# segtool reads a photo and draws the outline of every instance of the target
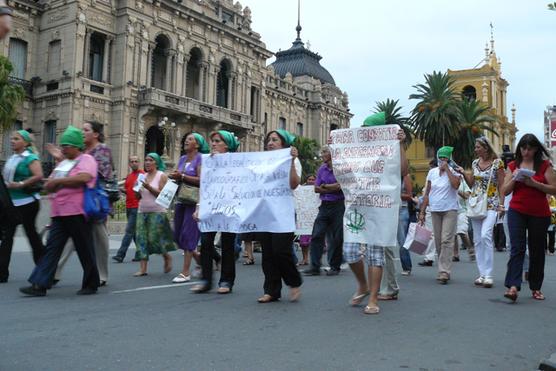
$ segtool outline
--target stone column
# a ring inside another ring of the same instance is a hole
[[[228,82],[228,90],[227,105],[228,109],[233,110],[235,109],[236,97],[235,98],[236,91],[235,86],[236,88],[236,80],[237,76],[236,73],[232,72],[229,77]]]
[[[173,87],[174,81],[175,81],[173,76],[174,72],[174,67],[173,69],[174,63],[175,51],[170,49],[166,55],[166,71],[165,82],[164,86],[166,91],[173,93],[174,91]]]
[[[206,82],[207,87],[206,102],[213,105],[216,105],[216,82],[217,84],[216,77],[220,70],[220,68],[216,66],[209,65],[208,69],[207,84]]]
[[[89,71],[89,56],[90,42],[92,33],[91,31],[87,29],[86,31],[84,47],[83,64],[83,76],[90,78]]]
[[[152,55],[153,57],[154,44],[147,42],[147,52],[146,57],[145,59],[143,54],[144,66],[142,69],[146,72],[145,79],[146,84],[147,88],[150,88],[152,84],[151,82],[152,78],[152,72],[151,72],[153,67],[152,65],[153,60]]]
[[[105,83],[110,83],[110,78],[109,74],[110,66],[109,67],[110,61],[110,48],[112,41],[113,38],[110,36],[106,36],[104,45],[103,62],[102,81]]]
[[[186,71],[188,57],[183,55],[182,53],[177,53],[177,60],[176,67],[177,65],[176,74],[176,84],[175,93],[181,96],[185,96]]]

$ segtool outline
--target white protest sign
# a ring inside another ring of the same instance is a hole
[[[344,241],[371,244],[381,246],[397,246],[397,229],[399,212],[401,179],[400,170],[400,147],[397,133],[400,128],[396,125],[378,126],[336,130],[331,133],[331,150],[334,174],[341,186],[344,193],[346,210],[344,216]]]
[[[170,180],[168,180],[156,199],[155,202],[159,205],[165,208],[169,208],[174,197],[178,189],[178,184]]]
[[[300,186],[294,190],[296,221],[296,227],[295,234],[300,235],[311,235],[314,223],[315,220],[318,214],[318,209],[321,203],[319,195],[314,190],[314,186],[307,185],[305,186]]]
[[[292,157],[290,148],[274,151],[242,153],[229,153],[213,155],[203,155],[201,175],[200,192],[199,227],[202,232],[211,232],[216,231],[236,233],[257,232],[267,232],[286,233],[295,231],[295,219],[294,200],[289,181]]]

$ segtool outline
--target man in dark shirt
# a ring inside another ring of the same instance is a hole
[[[330,267],[326,274],[330,276],[339,275],[343,254],[342,248],[343,242],[343,219],[345,208],[343,192],[333,173],[330,149],[326,145],[321,151],[321,156],[324,163],[318,170],[315,185],[315,192],[320,194],[321,204],[318,215],[315,221],[312,233],[310,249],[311,267],[303,273],[306,275],[320,275],[321,261],[326,237],[328,252],[327,256]]]

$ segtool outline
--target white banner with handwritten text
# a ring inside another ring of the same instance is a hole
[[[295,231],[295,214],[293,193],[290,188],[289,179],[292,157],[289,149],[262,152],[228,153],[211,156],[203,155],[201,170],[199,224],[201,232],[211,232],[216,231],[236,233],[259,232],[267,232],[286,233]]]
[[[311,185],[307,185],[301,186],[294,190],[296,221],[296,227],[295,234],[300,235],[311,235],[314,223],[319,211],[319,207],[321,203],[319,194],[315,193],[315,188]]]
[[[386,125],[336,130],[331,133],[331,150],[334,174],[341,186],[345,196],[344,233],[344,241],[371,244],[381,246],[397,246],[397,232],[400,198],[401,177],[400,172],[400,146],[397,134],[399,127],[395,125]]]

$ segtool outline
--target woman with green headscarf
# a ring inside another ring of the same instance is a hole
[[[221,232],[221,273],[217,293],[222,294],[227,294],[231,293],[235,280],[235,257],[234,248],[236,233]],[[191,288],[192,293],[204,293],[212,289],[213,277],[213,260],[219,260],[214,246],[214,242],[217,232],[203,232],[201,235],[201,259],[202,278],[199,283]],[[210,133],[211,151],[211,155],[229,152],[236,152],[240,144],[234,133],[224,130],[221,130]],[[198,210],[197,208],[193,216],[195,220],[198,220]]]
[[[438,167],[431,169],[427,176],[426,190],[420,212],[419,219],[420,223],[424,225],[427,206],[430,206],[434,237],[437,253],[438,251],[438,270],[437,281],[441,284],[447,284],[450,278],[457,222],[457,216],[459,208],[457,194],[461,181],[461,175],[454,170],[449,164],[452,158],[453,147],[446,146],[439,149],[437,153]]]
[[[183,283],[191,280],[190,267],[193,258],[200,264],[200,260],[196,250],[200,237],[200,233],[197,222],[193,218],[196,206],[196,202],[181,200],[178,198],[175,204],[174,221],[174,240],[180,249],[184,251],[184,262],[182,270],[172,281],[174,283]],[[193,132],[186,135],[183,145],[183,150],[185,153],[180,159],[176,170],[169,175],[169,177],[180,184],[180,187],[192,187],[199,188],[200,182],[202,155],[209,152],[208,144],[202,135]]]
[[[11,135],[11,146],[14,153],[7,161],[3,170],[3,176],[11,199],[19,218],[12,217],[2,223],[3,235],[2,242],[0,246],[0,282],[8,282],[9,266],[13,244],[13,238],[18,224],[22,224],[32,249],[34,261],[36,265],[44,253],[44,247],[36,230],[35,221],[40,208],[40,197],[37,186],[43,177],[42,169],[39,157],[35,154],[32,148],[32,138],[29,132],[25,130],[18,130]]]
[[[176,249],[174,244],[172,232],[166,212],[166,209],[154,202],[169,179],[163,172],[166,168],[164,163],[158,154],[154,153],[150,153],[146,155],[144,163],[146,173],[144,179],[138,180],[140,188],[137,197],[139,201],[136,229],[136,242],[137,246],[135,259],[140,261],[140,270],[133,275],[138,277],[147,275],[147,267],[150,254],[161,254],[164,259],[164,273],[169,273],[172,268],[172,260],[169,252]]]

